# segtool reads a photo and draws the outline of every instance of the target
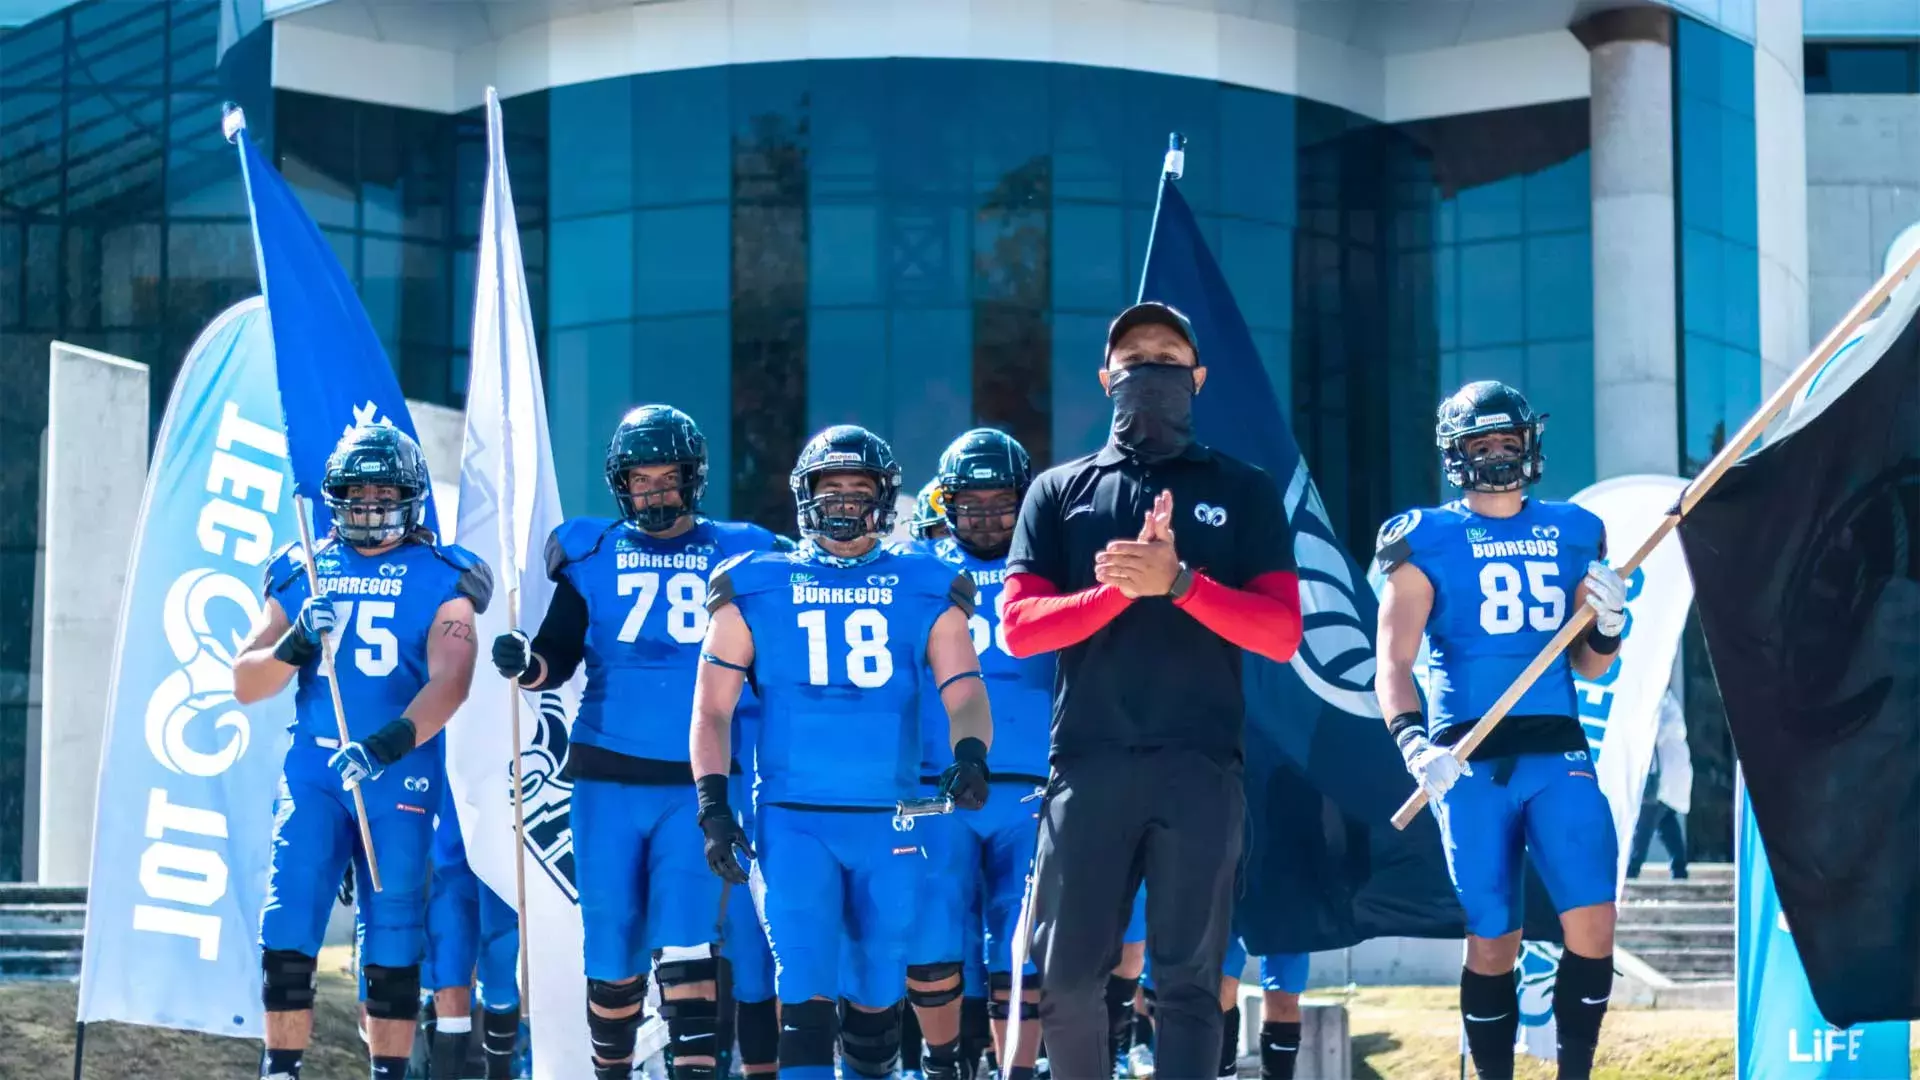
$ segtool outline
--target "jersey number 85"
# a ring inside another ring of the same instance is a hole
[[[1566,591],[1551,580],[1558,576],[1559,566],[1553,562],[1525,561],[1520,568],[1508,563],[1488,562],[1480,568],[1479,579],[1484,599],[1480,609],[1480,625],[1487,634],[1507,634],[1519,632],[1525,627],[1544,632],[1557,630],[1562,624],[1566,607]],[[1523,592],[1522,567],[1525,577]]]

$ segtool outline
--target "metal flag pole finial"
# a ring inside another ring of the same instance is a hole
[[[1169,146],[1164,160],[1163,173],[1167,178],[1178,179],[1183,176],[1186,139],[1184,134],[1176,131],[1169,134]]]
[[[222,122],[222,135],[230,143],[235,143],[241,132],[246,129],[246,121],[244,110],[236,104],[230,101],[223,103]]]

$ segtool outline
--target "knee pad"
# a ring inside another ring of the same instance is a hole
[[[836,1035],[839,1027],[835,1004],[829,1001],[809,1000],[782,1006],[780,1012],[781,1029],[778,1044],[778,1062],[784,1068],[815,1067],[832,1068]]]
[[[366,988],[366,1006],[368,1017],[377,1019],[405,1021],[417,1020],[420,1009],[420,966],[391,967],[369,964],[365,966]]]
[[[720,1015],[717,1002],[703,997],[671,999],[665,995],[669,988],[712,981],[718,991],[721,978],[720,965],[722,961],[709,957],[704,959],[663,961],[657,965],[656,976],[662,991],[660,1014],[667,1024],[675,1056],[716,1058],[721,1050],[719,1043]]]
[[[852,1007],[847,1008],[842,1022],[840,1040],[843,1060],[855,1074],[865,1077],[885,1078],[891,1075],[898,1060],[901,1037],[900,1006],[896,1004],[880,1012],[868,1012]]]
[[[910,965],[907,969],[908,1001],[917,1008],[932,1008],[945,1005],[961,998],[964,988],[959,979],[963,972],[963,965],[959,962]],[[951,979],[957,981],[948,989],[930,990],[914,989],[911,982],[938,983]]]
[[[759,1002],[741,1002],[736,1005],[736,1028],[741,1065],[772,1065],[779,1061],[780,1026],[779,1009],[776,998]]]
[[[289,950],[264,950],[262,958],[263,978],[263,1005],[267,1013],[312,1010],[315,998],[315,976],[318,961],[315,957]]]
[[[588,1025],[594,1054],[600,1061],[621,1062],[632,1058],[637,1030],[643,1018],[638,1007],[643,1004],[646,996],[646,978],[636,978],[631,983],[621,984],[591,979],[587,981]],[[617,1011],[633,1008],[632,1015],[617,1017],[602,1016],[599,1010]]]
[[[1013,1012],[1011,972],[994,972],[989,975],[990,998],[987,1005],[988,1015],[992,1020],[1009,1020]],[[1037,1021],[1039,1017],[1038,1003],[1022,1000],[1019,1004],[1019,1015],[1022,1021]],[[1023,994],[1030,989],[1038,989],[1038,979],[1023,980]]]

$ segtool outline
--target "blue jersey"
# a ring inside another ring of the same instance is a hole
[[[671,539],[657,539],[624,522],[605,518],[574,518],[555,529],[547,544],[548,576],[569,583],[584,600],[589,615],[583,651],[588,679],[571,733],[572,742],[639,758],[680,762],[689,761],[688,730],[699,651],[707,629],[706,580],[713,568],[734,554],[772,549],[774,534],[753,524],[698,519],[692,530]]]
[[[1528,499],[1519,514],[1506,518],[1483,517],[1470,511],[1463,500],[1398,515],[1383,525],[1377,541],[1376,566],[1384,574],[1407,562],[1419,568],[1432,585],[1434,598],[1426,629],[1430,651],[1429,726],[1437,742],[1452,727],[1470,724],[1483,715],[1569,618],[1589,561],[1605,558],[1604,526],[1594,514],[1578,505]],[[1567,656],[1562,652],[1512,709],[1510,716],[1577,717],[1573,677]]]
[[[837,567],[814,558],[805,547],[799,551],[755,554],[732,559],[715,571],[708,595],[712,608],[734,603],[752,633],[755,653],[752,672],[763,715],[755,759],[757,805],[888,807],[917,792],[920,758],[919,701],[937,690],[927,663],[927,645],[934,622],[951,606],[972,614],[972,581],[930,556],[891,548],[859,566]]]
[[[353,740],[362,740],[402,715],[428,680],[427,643],[440,606],[462,596],[484,612],[492,590],[491,572],[477,556],[457,546],[442,546],[425,539],[410,539],[382,554],[370,556],[332,539],[321,544],[313,559],[322,595],[331,599],[336,616],[335,664],[342,704]],[[301,668],[297,676],[295,734],[337,740],[338,726],[318,655]],[[296,618],[310,591],[301,547],[290,545],[270,561],[264,595],[277,601],[290,620]]]
[[[1048,758],[1055,666],[1053,653],[1024,659],[1016,658],[1008,650],[1001,618],[1004,608],[1005,558],[983,559],[974,555],[951,536],[932,543],[933,557],[968,576],[975,586],[975,611],[968,623],[991,704],[994,722],[991,768],[993,775],[1014,774],[1045,778],[1048,774]],[[923,776],[937,775],[952,760],[948,719],[938,692],[923,697],[921,719]]]

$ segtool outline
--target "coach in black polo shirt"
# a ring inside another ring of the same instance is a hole
[[[1246,648],[1284,663],[1300,642],[1300,607],[1289,529],[1271,476],[1192,440],[1192,401],[1206,383],[1191,326],[1175,308],[1149,302],[1129,308],[1112,323],[1099,379],[1115,405],[1110,439],[1104,449],[1043,473],[1024,501],[1009,554],[1004,623],[1008,648],[1018,656],[1059,649],[1052,728],[1052,776],[1040,836],[1035,885],[1033,956],[1041,974],[1041,1018],[1054,1075],[1065,1080],[1094,1080],[1111,1074],[1104,992],[1136,890],[1146,880],[1149,955],[1158,992],[1158,1075],[1188,1080],[1216,1075],[1222,1035],[1218,995],[1243,825],[1241,652]]]

